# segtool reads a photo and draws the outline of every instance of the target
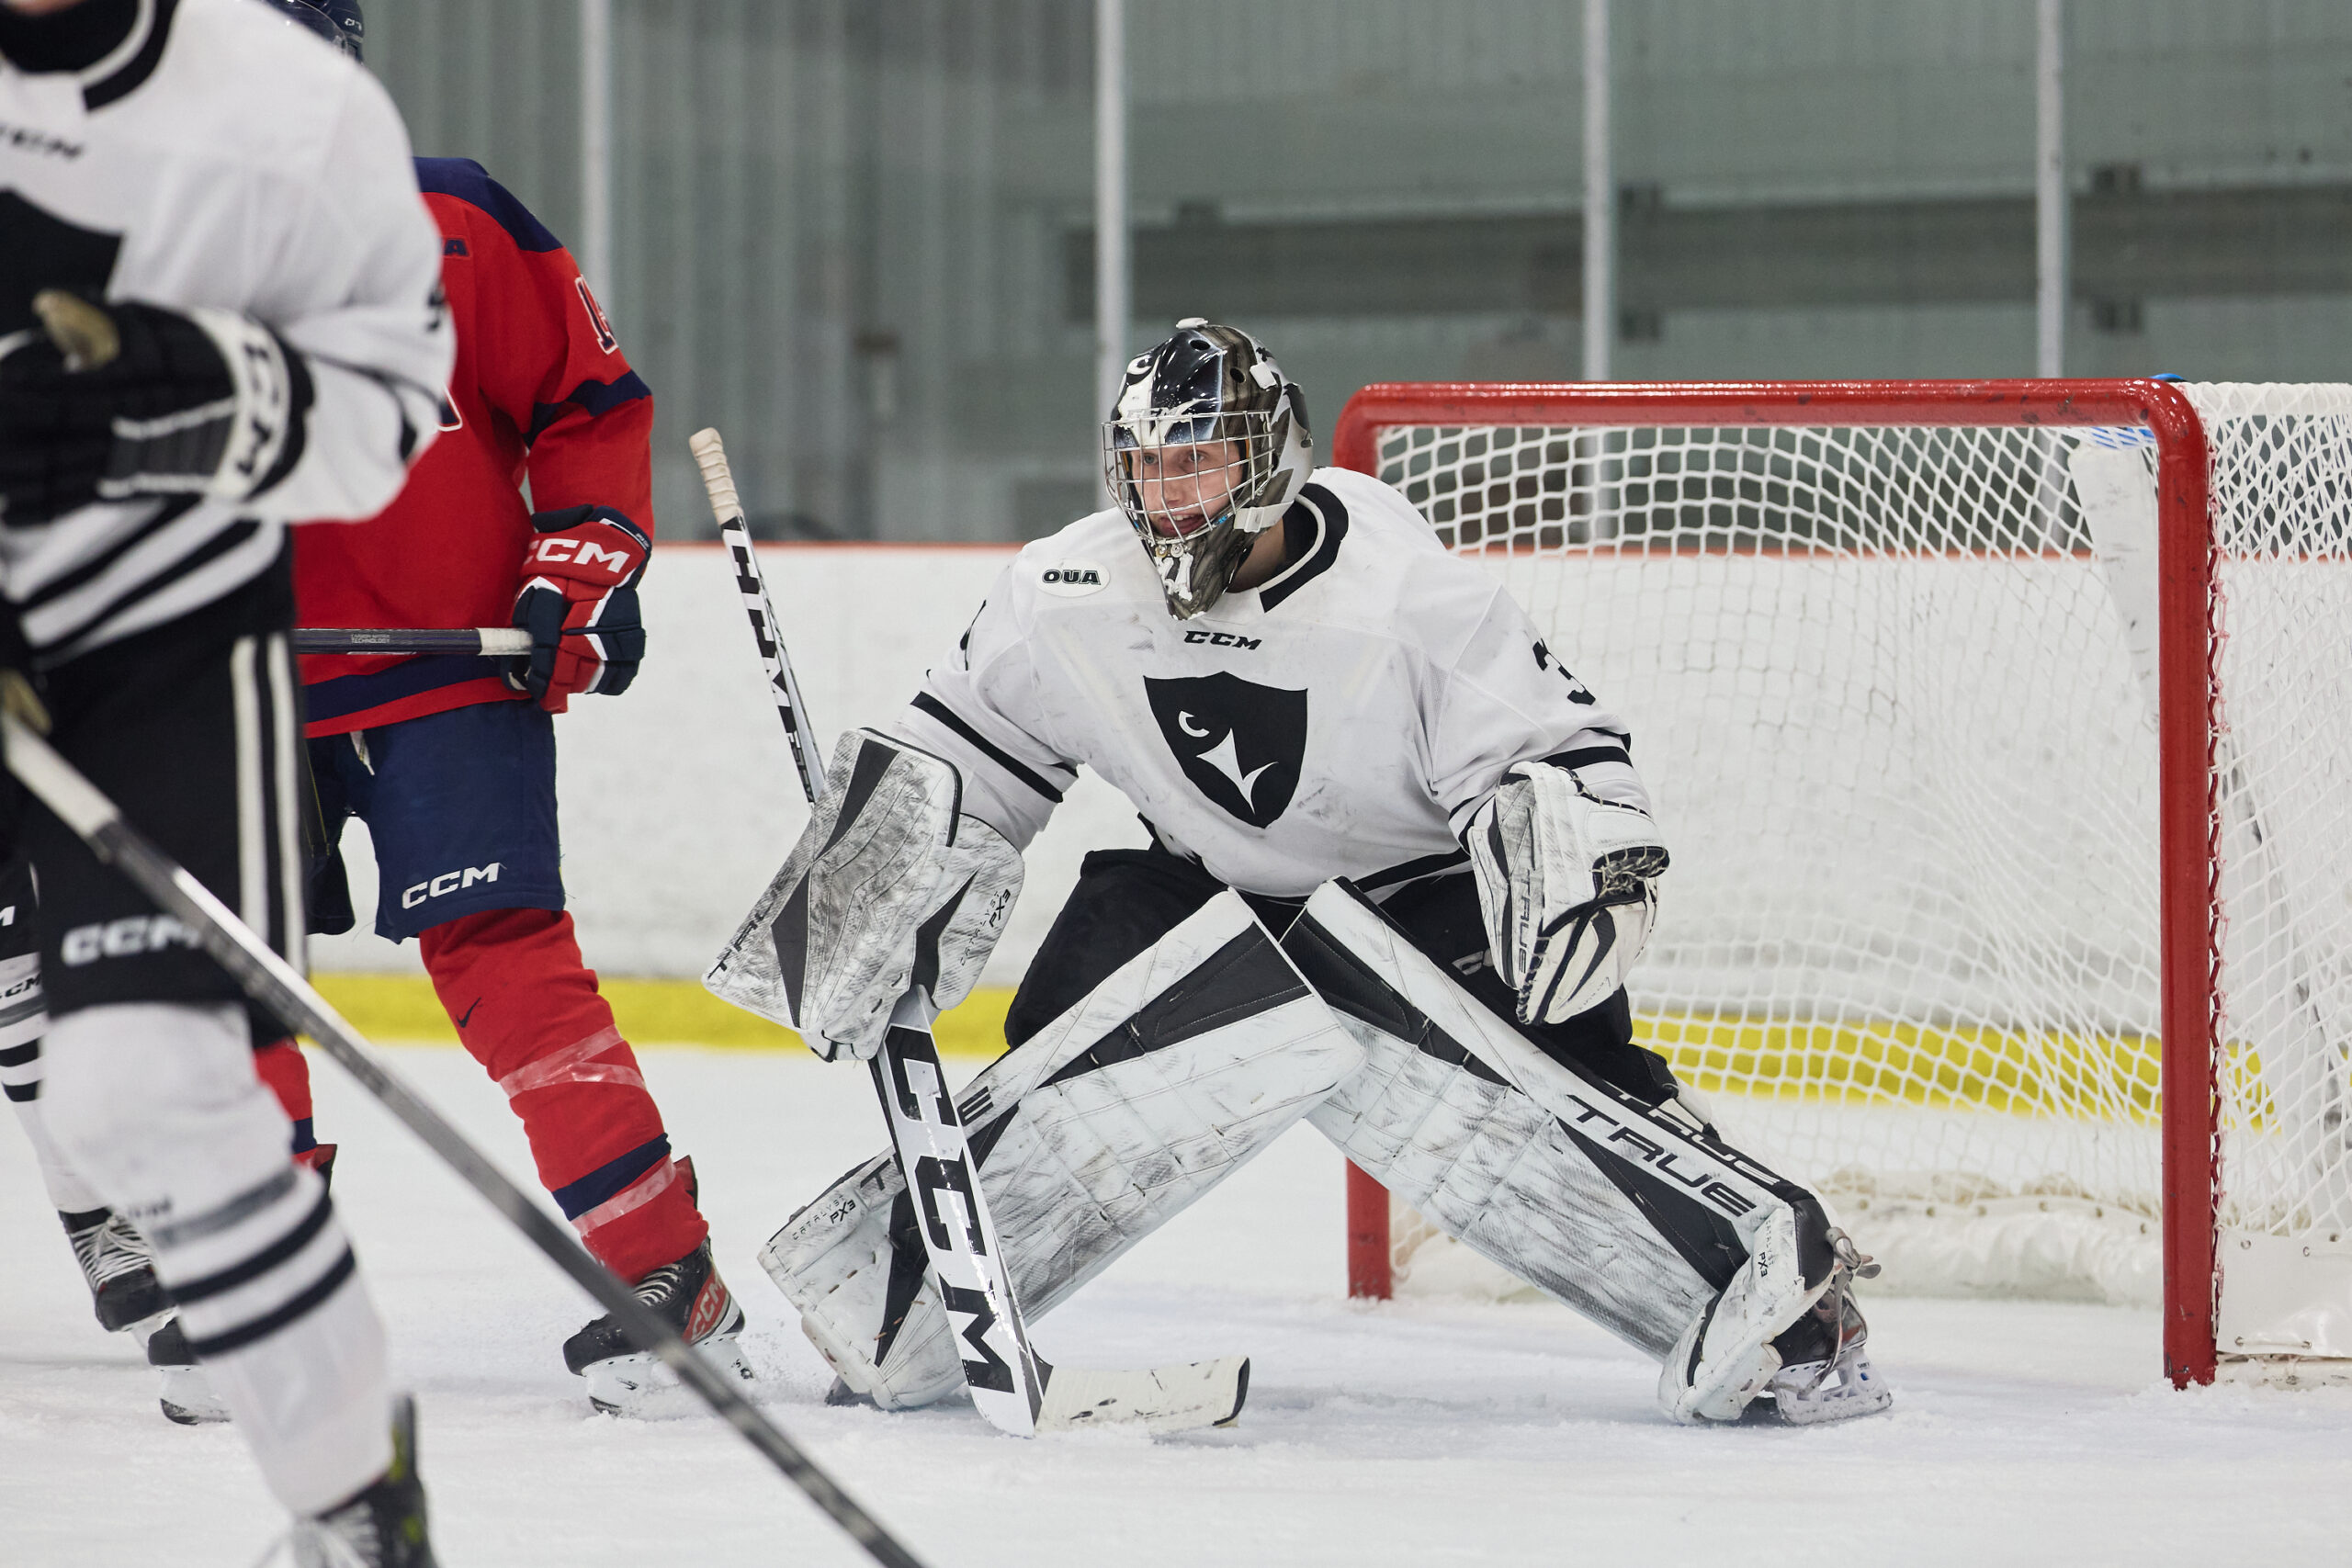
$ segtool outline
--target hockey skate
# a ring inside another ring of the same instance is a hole
[[[121,1217],[104,1208],[77,1213],[59,1214],[92,1296],[95,1314],[107,1332],[130,1332],[143,1342],[170,1310],[171,1303],[153,1272],[152,1252],[144,1238]]]
[[[231,1414],[214,1391],[206,1373],[194,1359],[175,1315],[165,1320],[147,1337],[146,1357],[161,1376],[160,1405],[163,1415],[176,1425],[191,1426],[229,1422]]]
[[[414,1400],[403,1394],[394,1400],[392,1417],[393,1458],[383,1477],[339,1506],[296,1524],[288,1542],[295,1568],[438,1568],[428,1536],[425,1498],[416,1466]]]
[[[673,1326],[717,1370],[745,1382],[753,1381],[752,1372],[738,1344],[745,1316],[717,1272],[707,1237],[692,1254],[650,1273],[635,1286],[637,1296]],[[603,1414],[645,1417],[681,1413],[693,1406],[691,1398],[653,1353],[638,1348],[617,1320],[608,1314],[594,1320],[564,1343],[567,1369],[587,1381],[592,1405]]]

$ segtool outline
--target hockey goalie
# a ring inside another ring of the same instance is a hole
[[[1150,829],[1148,848],[1091,852],[1011,1006],[1006,1052],[967,1088],[961,1104],[1016,1294],[1032,1317],[1046,1312],[1303,1117],[1447,1233],[1659,1359],[1662,1406],[1679,1422],[1837,1420],[1886,1408],[1850,1284],[1867,1266],[1811,1192],[1728,1145],[1661,1058],[1634,1043],[1624,979],[1651,931],[1668,858],[1623,724],[1553,656],[1509,593],[1476,562],[1450,554],[1401,495],[1361,473],[1313,466],[1302,394],[1249,334],[1193,319],[1130,366],[1102,433],[1106,480],[1118,503],[1023,548],[905,711],[841,739],[830,794],[718,971],[722,995],[791,1022],[828,1059],[871,1057],[899,998],[920,987],[943,1009],[968,992],[1019,889],[1021,857],[1083,764],[1125,793]],[[932,1403],[962,1385],[962,1363],[893,1160],[880,1152],[793,1215],[761,1257],[840,1378],[834,1395],[898,1409]]]

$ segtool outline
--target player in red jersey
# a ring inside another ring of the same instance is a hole
[[[312,929],[347,931],[353,919],[337,840],[349,816],[367,821],[379,867],[377,933],[396,942],[415,937],[443,1007],[524,1122],[540,1177],[590,1250],[727,1369],[752,1376],[734,1344],[744,1318],[716,1271],[689,1163],[673,1156],[658,1108],[576,942],[560,877],[552,717],[576,694],[625,691],[644,651],[635,589],[650,548],[650,399],[570,253],[508,192],[469,160],[418,159],[419,184],[443,234],[443,275],[459,346],[436,440],[393,505],[368,524],[298,529],[296,584],[301,626],[461,627],[510,622],[534,632],[528,660],[457,656],[304,657],[310,747],[327,850],[311,882]],[[572,1335],[563,1352],[599,1409],[625,1413],[642,1401],[653,1366],[605,1316]],[[256,1064],[296,1122],[298,1144],[310,1143],[308,1070],[290,1041],[259,1052]],[[165,1368],[167,1414],[205,1416],[201,1380],[174,1367],[177,1338],[167,1329],[150,1342],[150,1359]]]

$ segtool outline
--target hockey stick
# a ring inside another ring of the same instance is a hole
[[[361,1038],[288,963],[232,913],[209,889],[125,821],[117,807],[36,731],[11,704],[0,716],[7,768],[91,849],[183,926],[252,999],[309,1035],[582,1289],[619,1319],[636,1343],[655,1354],[877,1562],[894,1568],[922,1568],[918,1561],[667,1325],[410,1088],[374,1058]]]
[[[938,1058],[929,1002],[919,989],[899,999],[871,1066],[901,1177],[919,1204],[927,1258],[947,1312],[969,1322],[960,1332],[966,1380],[977,1408],[997,1428],[1023,1437],[1085,1425],[1136,1421],[1162,1431],[1227,1424],[1238,1416],[1248,1392],[1249,1361],[1240,1357],[1136,1371],[1053,1367],[1034,1353],[959,1111]],[[827,786],[820,760],[718,434],[707,428],[690,438],[720,532],[736,567],[737,583],[808,801],[813,807]]]
[[[351,627],[299,629],[290,634],[293,652],[307,655],[378,654],[447,654],[503,657],[528,655],[534,643],[530,632],[519,627],[486,626],[457,628],[382,628]]]

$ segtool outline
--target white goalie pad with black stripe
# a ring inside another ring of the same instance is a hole
[[[1023,868],[1019,853],[988,824],[961,812],[961,779],[953,763],[867,729],[846,733],[835,748],[829,788],[786,862],[704,979],[707,989],[741,1008],[798,1030],[819,1055],[871,1057],[878,1048],[893,1008],[910,987],[926,990],[938,1011],[960,1003],[975,984],[1020,893]]]
[[[1254,1156],[1363,1065],[1363,1052],[1312,991],[1238,896],[1225,892],[1114,973],[1050,1026],[984,1069],[957,1098],[1017,1299],[1033,1322]],[[851,1389],[888,1409],[925,1404],[963,1385],[961,1362],[894,1159],[886,1152],[858,1167],[796,1214],[763,1247],[760,1260],[803,1316],[803,1328]]]
[[[1366,1052],[1366,1064],[1307,1118],[1361,1167],[1454,1237],[1667,1364],[1660,1398],[1679,1419],[1733,1419],[1780,1364],[1770,1344],[1827,1289],[1838,1264],[1830,1224],[1817,1200],[1670,1110],[1657,1110],[1553,1059],[1477,1001],[1352,888],[1336,882],[1318,890],[1283,940],[1284,949]]]

